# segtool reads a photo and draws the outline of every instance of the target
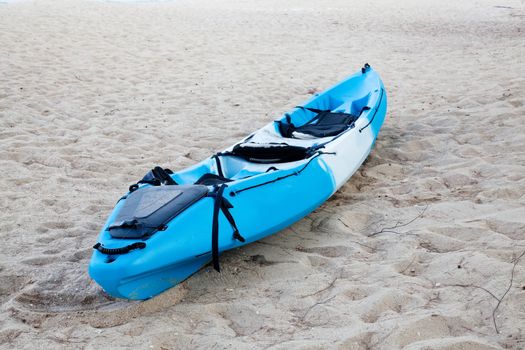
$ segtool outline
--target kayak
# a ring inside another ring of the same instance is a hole
[[[321,93],[316,93],[308,100],[250,135],[238,143],[186,169],[174,171],[157,166],[149,172],[120,198],[99,234],[89,266],[89,274],[107,293],[114,297],[141,300],[150,298],[183,281],[211,262],[216,271],[220,271],[219,257],[222,252],[243,246],[277,232],[296,222],[317,208],[339,189],[355,172],[371,152],[386,115],[387,97],[380,76],[366,63],[360,71]]]

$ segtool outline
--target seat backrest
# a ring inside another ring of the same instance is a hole
[[[296,133],[308,135],[318,138],[333,136],[337,135],[344,131],[357,120],[358,117],[347,113],[338,113],[327,111],[323,111],[318,114],[312,122],[299,127],[293,127],[292,137],[297,136]]]

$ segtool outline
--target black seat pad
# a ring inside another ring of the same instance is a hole
[[[316,116],[302,126],[294,126],[292,123],[279,121],[278,124],[281,135],[288,138],[295,138],[294,133],[298,133],[310,135],[316,138],[320,138],[338,135],[350,127],[358,118],[358,116],[346,113],[326,111],[320,111]]]
[[[336,136],[348,128],[353,123],[357,120],[358,117],[345,113],[336,113],[327,111],[323,111],[316,116],[317,120],[317,123],[311,123],[296,127],[294,131],[298,133],[307,134],[319,138],[332,136]]]
[[[251,162],[258,163],[278,163],[291,162],[305,159],[310,156],[309,148],[294,146],[283,143],[271,143],[263,145],[245,142],[234,146],[230,154],[236,156],[243,158]]]

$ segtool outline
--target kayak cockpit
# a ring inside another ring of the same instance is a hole
[[[262,128],[228,150],[217,153],[197,166],[185,172],[174,174],[179,183],[191,183],[209,185],[227,182],[246,178],[273,171],[293,168],[308,159],[339,135],[352,128],[355,122],[367,107],[357,115],[344,112],[320,111],[307,110],[302,113],[309,113],[313,115],[309,122],[299,126],[290,121],[286,122],[277,121]],[[284,137],[281,133],[285,127],[288,131],[288,137]],[[304,134],[309,137],[298,138],[298,134]]]
[[[354,127],[355,123],[366,111],[370,110],[374,92],[359,83],[363,76],[356,76],[341,84],[337,85],[321,94],[317,94],[302,105],[283,115],[277,120],[267,125],[250,135],[241,142],[222,152],[218,153],[192,168],[173,174],[176,181],[183,184],[200,184],[211,185],[243,179],[274,171],[294,168],[303,163],[330,142]]]

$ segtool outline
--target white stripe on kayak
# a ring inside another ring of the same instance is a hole
[[[368,119],[361,118],[356,121],[355,127],[350,131],[327,145],[323,150],[325,152],[335,152],[335,155],[324,155],[323,159],[332,172],[335,184],[334,192],[338,190],[351,177],[364,161],[370,153],[374,140],[374,136],[370,127],[366,128],[359,133],[359,129],[363,127],[368,123]]]

